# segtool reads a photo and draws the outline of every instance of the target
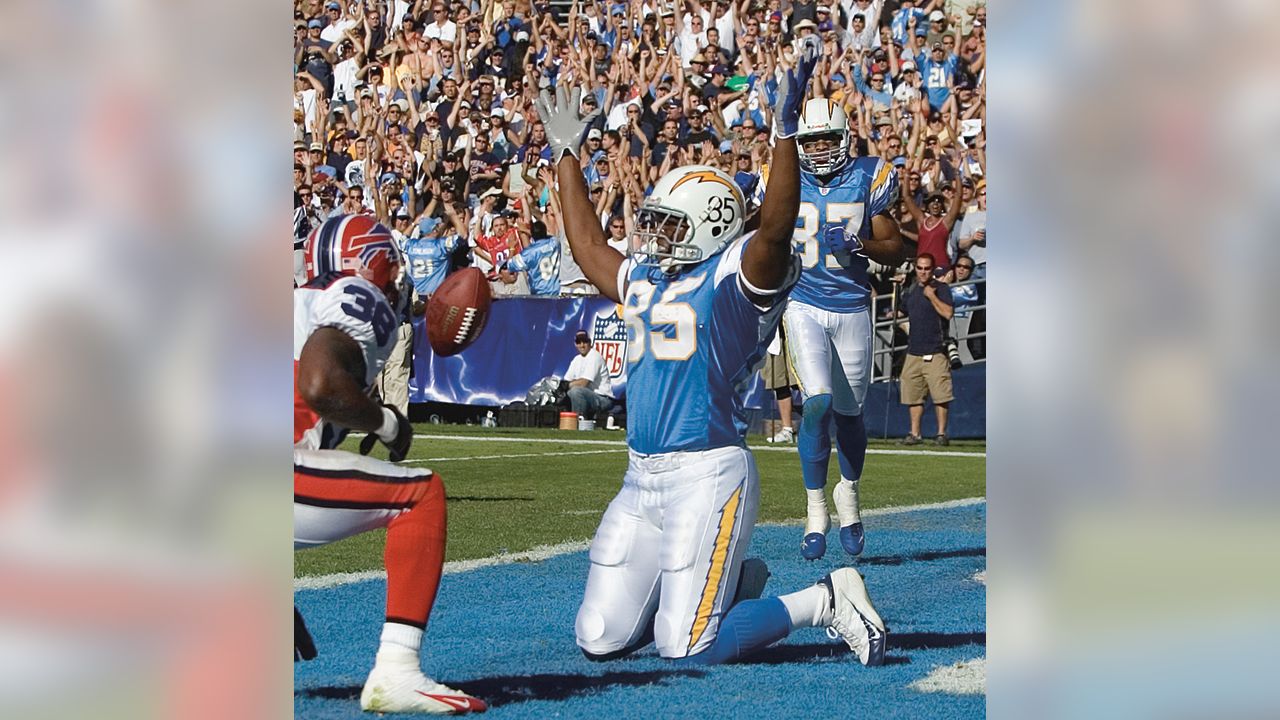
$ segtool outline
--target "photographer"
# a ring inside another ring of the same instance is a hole
[[[937,426],[934,444],[949,445],[946,431],[949,403],[953,400],[951,368],[944,346],[945,327],[954,314],[952,295],[949,286],[935,277],[935,262],[933,256],[925,252],[916,258],[914,264],[916,283],[903,293],[903,303],[909,321],[907,355],[901,374],[900,402],[908,407],[911,433],[900,442],[906,446],[922,443],[921,426],[926,395],[934,402]]]

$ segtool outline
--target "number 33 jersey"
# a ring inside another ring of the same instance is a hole
[[[800,273],[795,260],[774,302],[764,309],[747,298],[738,278],[742,253],[753,236],[753,232],[728,245],[722,252],[671,277],[655,269],[626,259],[619,271],[619,296],[623,298],[623,316],[627,329],[627,377],[628,443],[631,449],[643,455],[744,445],[747,426],[744,399],[746,388],[780,322],[785,297]]]
[[[360,346],[365,366],[364,386],[370,388],[382,370],[396,341],[397,320],[383,293],[373,284],[362,278],[348,275],[334,274],[320,277],[295,291],[294,299],[295,447],[306,449],[331,449],[341,443],[348,430],[323,420],[302,398],[297,387],[297,366],[303,347],[314,332],[322,327],[333,327],[345,333]]]

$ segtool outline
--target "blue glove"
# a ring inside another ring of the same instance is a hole
[[[843,253],[848,254],[862,254],[863,244],[856,234],[850,235],[842,224],[833,224],[827,226],[821,234],[822,240],[829,252],[833,254]]]
[[[774,106],[774,133],[776,138],[789,138],[797,135],[799,118],[803,107],[806,89],[821,53],[822,46],[814,34],[800,39],[796,57],[796,65],[782,73],[778,83],[777,96]]]

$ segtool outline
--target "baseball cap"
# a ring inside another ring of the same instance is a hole
[[[307,144],[300,140],[295,141],[293,146],[294,150],[307,150]]]
[[[816,9],[816,13],[826,14],[830,15],[830,10],[828,6],[819,5]]]
[[[326,9],[332,9],[341,10],[341,5],[337,2],[332,2],[332,1],[326,4]]]
[[[500,107],[495,107],[491,113],[491,117],[506,118],[506,110]]]
[[[438,218],[430,217],[426,217],[421,220],[419,224],[419,228],[422,234],[430,234],[441,222]]]
[[[402,206],[395,212],[395,217],[400,218],[408,218],[409,214],[407,210]]]
[[[660,14],[663,17],[674,16],[674,10],[669,7],[665,7]]]
[[[711,70],[712,74],[718,74],[726,76],[730,73],[729,69],[723,65],[716,65]]]
[[[905,166],[906,162],[906,158],[905,155],[898,155],[892,159],[892,165],[899,167]]]
[[[929,20],[932,22],[941,21],[945,19],[945,16],[943,12],[939,10],[934,10],[929,16]]]
[[[601,139],[602,135],[601,131],[597,128],[592,128],[587,135],[587,139]]]
[[[496,188],[490,188],[481,194],[479,198],[483,199],[487,197],[499,196],[502,194],[501,191]]]
[[[910,60],[904,60],[901,64],[901,71],[904,72],[911,71],[915,71],[916,67],[914,62]]]
[[[704,113],[708,112],[708,106],[700,104],[694,109],[699,113]]]
[[[518,42],[528,41],[530,38],[529,33],[523,30],[515,32],[514,39],[517,43]]]
[[[399,176],[393,172],[387,172],[380,176],[379,180],[380,184],[384,184],[397,181],[399,180]]]
[[[817,29],[818,31],[823,33],[828,32],[834,29],[833,23],[829,20],[823,20],[818,24]]]
[[[944,47],[942,43],[940,42],[935,42],[932,46],[931,50],[942,50]]]
[[[308,23],[308,28],[323,28],[323,23],[318,19],[311,19]]]
[[[842,84],[847,82],[843,74],[838,72],[831,75],[831,82],[838,82]]]
[[[611,15],[626,15],[626,6],[623,4],[616,4],[612,6]]]
[[[574,339],[575,343],[586,342],[590,342],[590,338],[589,334],[585,331],[579,330],[575,335]]]
[[[775,11],[770,14],[769,19],[771,21],[781,22],[783,15],[779,12]]]
[[[312,142],[309,148],[312,151],[323,151],[323,145],[318,142]]]

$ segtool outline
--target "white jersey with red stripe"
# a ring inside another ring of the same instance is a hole
[[[297,366],[304,345],[316,329],[332,327],[347,333],[361,348],[365,366],[364,385],[369,391],[383,368],[396,341],[397,318],[381,290],[361,277],[334,273],[320,277],[294,291],[295,437],[295,447],[306,449],[331,449],[341,443],[348,430],[322,419],[302,398],[296,386]]]

